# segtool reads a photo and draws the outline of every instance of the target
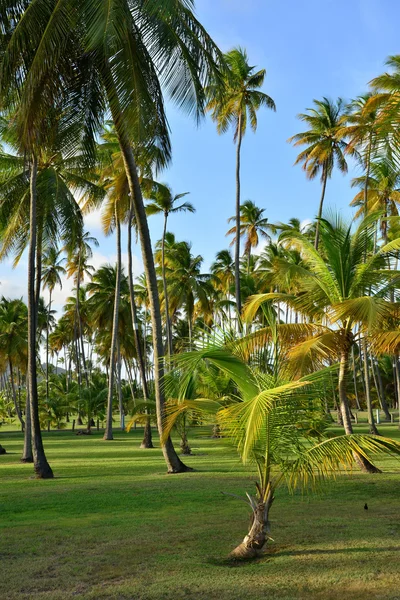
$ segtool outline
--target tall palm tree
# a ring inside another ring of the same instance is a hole
[[[338,217],[333,221],[321,220],[320,233],[322,249],[319,253],[303,234],[296,232],[286,232],[281,236],[301,253],[305,265],[287,266],[302,278],[301,293],[273,293],[261,294],[249,300],[245,316],[251,320],[264,302],[282,302],[295,310],[312,319],[312,323],[298,324],[286,326],[288,336],[290,331],[295,338],[301,334],[304,338],[290,350],[291,359],[296,361],[300,369],[313,368],[317,365],[323,366],[334,357],[340,361],[339,378],[339,396],[341,412],[346,435],[353,432],[346,388],[351,350],[355,340],[356,328],[361,327],[361,334],[367,333],[394,309],[395,305],[385,298],[396,284],[398,273],[384,268],[391,253],[398,248],[398,239],[381,248],[376,254],[371,253],[375,222],[375,215],[362,220],[355,232]],[[367,470],[372,470],[371,465],[359,457],[360,465]],[[261,340],[264,333],[261,329],[258,334]],[[369,250],[366,261],[364,257]]]
[[[186,192],[174,195],[169,185],[157,183],[153,185],[148,197],[150,201],[146,207],[146,212],[149,216],[156,214],[163,214],[164,220],[161,248],[161,257],[162,275],[166,322],[167,344],[168,354],[172,355],[172,338],[171,323],[169,313],[169,308],[167,284],[165,270],[165,239],[167,231],[167,224],[169,215],[180,212],[189,212],[194,213],[196,208],[189,202],[183,202],[177,205],[178,201],[190,193]]]
[[[25,12],[25,6],[15,2],[12,8],[0,6],[0,17],[6,32],[0,64],[1,98],[5,103],[14,97],[17,89],[20,100],[17,125],[26,134],[40,130],[44,117],[56,101],[67,101],[70,118],[83,125],[80,139],[85,144],[86,158],[92,159],[96,138],[106,110],[111,115],[120,145],[134,209],[150,296],[153,325],[156,398],[159,432],[163,429],[164,399],[161,384],[163,373],[163,337],[158,290],[151,243],[132,140],[147,137],[149,127],[153,128],[155,140],[169,153],[170,149],[169,131],[164,108],[164,89],[174,102],[188,112],[200,116],[204,106],[204,90],[222,58],[218,48],[193,14],[194,5],[183,0],[161,3],[126,0],[113,2],[107,7],[92,0],[69,0],[61,16],[56,6],[43,10],[42,0],[33,0]],[[185,467],[174,451],[171,440],[162,445],[164,456],[170,472],[184,471]],[[20,69],[23,51],[24,70]],[[21,35],[25,41],[21,49]]]
[[[25,425],[22,415],[21,408],[18,401],[15,382],[15,366],[26,372],[27,352],[27,309],[22,300],[12,300],[2,297],[0,303],[0,353],[4,358],[8,368],[10,379],[12,396],[15,412],[23,430]]]
[[[299,114],[298,118],[309,126],[308,130],[292,136],[288,141],[296,147],[307,146],[297,157],[295,164],[301,163],[308,179],[313,180],[317,175],[321,174],[321,180],[322,188],[315,234],[315,248],[318,249],[319,237],[319,220],[322,215],[327,182],[332,174],[335,163],[342,173],[347,173],[347,164],[344,154],[346,144],[339,132],[344,109],[343,100],[340,98],[335,102],[325,97],[321,100],[313,100],[315,107],[307,109],[306,113]]]
[[[225,133],[232,123],[234,130],[234,141],[236,145],[236,209],[235,213],[236,223],[235,268],[235,289],[236,301],[238,316],[241,312],[240,279],[240,214],[241,192],[240,166],[242,141],[249,121],[252,130],[257,131],[257,112],[262,106],[276,111],[275,103],[271,97],[260,90],[264,82],[266,74],[265,69],[255,71],[256,67],[249,64],[246,51],[241,48],[236,48],[224,55],[227,67],[222,81],[218,77],[207,89],[208,102],[207,110],[211,112],[212,119],[217,123],[217,132]]]
[[[48,314],[46,334],[46,402],[49,398],[49,340],[50,320],[52,301],[52,294],[57,284],[62,290],[62,281],[61,276],[66,273],[63,263],[66,259],[64,257],[60,258],[61,252],[53,244],[50,247],[46,249],[43,259],[42,280],[43,286],[48,289],[49,293]]]
[[[268,222],[268,218],[263,216],[265,210],[258,207],[250,200],[246,200],[240,207],[240,236],[245,239],[244,254],[247,254],[247,274],[250,275],[250,262],[251,250],[259,245],[260,237],[270,241],[271,239],[269,232],[275,232],[276,230],[274,226]],[[227,232],[227,235],[234,235],[232,246],[236,241],[236,225]],[[228,222],[236,221],[236,216],[228,218]]]

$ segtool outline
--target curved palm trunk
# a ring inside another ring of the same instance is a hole
[[[163,423],[165,416],[165,401],[162,387],[163,369],[163,339],[161,315],[157,282],[149,230],[136,165],[131,147],[121,126],[121,120],[114,113],[113,118],[116,129],[123,158],[133,204],[138,232],[141,243],[142,255],[148,288],[151,311],[153,338],[155,389],[158,429],[161,437],[163,430]],[[179,458],[173,446],[172,442],[169,437],[161,446],[169,473],[176,473],[190,470]]]
[[[237,310],[238,328],[240,328],[241,306],[240,274],[240,209],[241,187],[240,172],[242,133],[242,115],[239,113],[238,126],[238,133],[236,155],[236,212],[235,217],[236,223],[235,256],[235,293]]]
[[[322,216],[323,207],[326,189],[328,174],[327,168],[324,166],[323,168],[322,187],[318,216],[316,227],[315,238],[314,246],[317,251],[319,242],[319,234],[320,220]]]
[[[18,402],[17,397],[15,386],[13,367],[11,358],[9,358],[9,362],[10,378],[12,394],[13,401],[16,414],[20,422],[22,429],[23,430],[24,430],[25,424],[22,415],[20,407]]]
[[[31,411],[29,395],[29,385],[27,381],[27,392],[26,403],[25,420],[24,441],[23,454],[22,452],[21,462],[28,463],[33,463],[32,442],[31,415]]]
[[[35,261],[36,239],[36,206],[37,192],[36,188],[37,172],[37,158],[33,157],[31,170],[30,193],[30,232],[28,262],[28,366],[29,394],[32,424],[32,440],[34,464],[35,472],[38,478],[53,478],[53,471],[47,461],[44,451],[40,427],[38,403],[36,357],[36,316],[35,281]]]
[[[371,355],[371,368],[373,376],[374,382],[376,388],[380,406],[385,415],[385,419],[389,421],[391,420],[391,417],[386,400],[385,390],[384,389],[380,371],[379,366]]]
[[[271,489],[265,501],[254,502],[250,528],[248,533],[243,540],[230,554],[230,558],[242,560],[254,558],[259,556],[269,537],[269,531],[270,527],[269,520],[269,512],[274,499],[273,492]]]
[[[163,286],[166,320],[167,347],[169,356],[172,356],[173,351],[172,346],[172,333],[171,322],[169,312],[169,301],[168,297],[166,277],[165,268],[165,239],[167,227],[167,221],[168,215],[166,212],[164,215],[164,223],[162,241],[162,274]]]
[[[117,210],[115,215],[116,221],[117,255],[117,266],[115,290],[114,303],[112,334],[110,353],[109,382],[106,416],[106,426],[103,439],[106,440],[113,440],[112,424],[112,420],[114,385],[115,368],[118,331],[118,321],[119,313],[120,291],[121,269],[121,230]]]
[[[128,280],[130,299],[130,303],[135,345],[137,359],[142,385],[144,401],[146,402],[149,397],[144,358],[142,348],[140,343],[139,328],[137,316],[137,309],[135,300],[133,280],[132,257],[132,226],[133,210],[132,201],[131,201],[129,221],[128,224]],[[153,448],[151,427],[150,422],[150,417],[146,421],[143,440],[141,444],[141,448]]]

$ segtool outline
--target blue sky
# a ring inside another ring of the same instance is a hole
[[[350,99],[365,91],[369,80],[383,71],[386,56],[400,52],[398,33],[400,5],[394,0],[290,0],[279,2],[268,0],[197,0],[197,15],[224,52],[239,45],[247,49],[251,64],[266,68],[267,72],[264,89],[276,101],[277,111],[260,110],[258,131],[255,135],[249,132],[244,139],[242,165],[242,199],[250,199],[263,208],[271,223],[295,217],[305,220],[313,217],[317,211],[320,189],[318,181],[307,181],[300,167],[292,167],[297,153],[285,140],[303,128],[295,116],[311,105],[313,98],[328,97]],[[168,106],[169,121],[172,130],[173,164],[159,179],[168,182],[176,193],[190,191],[189,199],[197,209],[197,213],[171,216],[170,228],[179,239],[191,240],[194,252],[204,257],[206,270],[219,249],[228,247],[229,241],[225,236],[227,229],[227,218],[233,214],[235,197],[235,150],[231,132],[219,137],[209,117],[199,126],[173,107]],[[348,184],[352,174],[346,177],[336,173],[327,187],[326,205],[350,214],[348,206],[353,194]],[[26,280],[26,261],[15,271],[11,271],[9,264],[0,265],[0,293],[9,296],[25,296]],[[100,243],[93,260],[95,267],[106,261],[115,261],[114,238],[105,238],[101,233],[99,215],[88,216],[87,226]],[[157,216],[150,220],[153,244],[160,237],[162,223]],[[60,303],[71,286],[67,284],[62,292],[56,294],[56,303]],[[136,250],[136,273],[141,271],[140,251]]]

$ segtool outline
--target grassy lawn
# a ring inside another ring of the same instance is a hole
[[[23,598],[46,599],[218,600],[275,599],[359,599],[400,600],[400,461],[387,459],[378,463],[385,471],[380,475],[354,474],[342,477],[317,496],[288,495],[284,488],[279,491],[271,513],[273,538],[267,555],[256,562],[232,565],[224,560],[229,551],[239,542],[248,529],[249,511],[243,503],[220,491],[241,495],[253,489],[253,477],[240,464],[235,453],[226,442],[211,439],[207,430],[199,431],[193,442],[194,455],[186,461],[197,470],[189,474],[167,476],[160,450],[139,450],[141,432],[115,433],[115,441],[103,442],[100,434],[77,437],[69,431],[44,433],[45,448],[56,478],[51,481],[32,480],[32,466],[19,463],[22,446],[22,434],[2,429],[0,440],[8,454],[0,457],[0,600],[14,600]],[[380,428],[385,435],[400,436],[397,427],[384,425]],[[363,510],[366,501],[370,510]]]

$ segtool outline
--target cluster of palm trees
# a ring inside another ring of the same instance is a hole
[[[181,434],[187,450],[187,424],[203,420],[201,406],[237,441],[244,459],[254,455],[261,474],[256,499],[250,502],[263,537],[276,481],[271,479],[271,464],[280,454],[264,443],[264,433],[290,420],[294,448],[300,449],[296,426],[305,409],[304,386],[309,397],[323,399],[323,422],[329,410],[336,407],[347,438],[324,457],[325,471],[354,458],[363,469],[373,471],[369,450],[393,450],[398,447],[383,438],[374,442],[352,435],[353,410],[366,403],[371,432],[377,433],[372,407],[379,402],[388,419],[390,409],[400,405],[400,351],[396,289],[399,246],[400,57],[388,59],[390,71],[371,82],[371,91],[346,105],[341,99],[314,101],[314,107],[299,117],[309,128],[289,141],[303,148],[297,159],[310,179],[321,175],[322,192],[316,220],[307,230],[295,218],[288,223],[269,223],[264,210],[250,200],[242,202],[240,162],[246,126],[256,131],[259,108],[275,109],[275,102],[262,89],[266,73],[250,65],[246,51],[238,47],[224,55],[194,16],[192,2],[119,0],[105,5],[94,0],[4,2],[0,7],[0,259],[11,255],[16,265],[26,250],[28,254],[28,290],[26,308],[22,301],[2,299],[0,326],[3,415],[14,415],[26,429],[23,460],[33,460],[37,477],[50,478],[54,475],[44,452],[40,428],[45,422],[59,426],[76,410],[90,429],[94,417],[106,420],[104,440],[113,440],[113,419],[117,404],[122,428],[127,410],[145,423],[144,447],[151,447],[151,421],[155,417],[168,472],[178,473],[189,469],[177,454],[169,436],[172,421]],[[169,219],[177,211],[195,212],[185,193],[176,194],[157,179],[172,155],[164,102],[166,96],[196,119],[209,112],[220,134],[232,129],[236,145],[236,207],[228,234],[232,236],[234,257],[228,249],[219,252],[208,274],[202,257],[168,231]],[[358,191],[352,202],[361,221],[354,229],[337,218],[323,219],[325,189],[335,167],[347,173],[347,160],[357,161],[364,172],[351,183]],[[83,214],[101,207],[105,234],[115,234],[117,265],[91,266],[92,248],[97,242],[84,230]],[[73,278],[74,294],[68,298],[62,316],[54,323],[53,294],[66,276]],[[165,218],[162,239],[152,249],[148,218],[159,212]],[[135,233],[142,251],[144,274],[135,282],[132,269],[132,241]],[[316,461],[305,461],[305,449],[291,468],[282,458],[280,468],[292,474],[316,468]],[[122,264],[121,228],[128,228],[127,274]],[[45,368],[40,372],[40,348],[45,348]],[[50,300],[45,307],[41,292],[47,288]],[[300,402],[291,414],[289,405],[295,397]],[[62,358],[65,372],[56,369]]]

